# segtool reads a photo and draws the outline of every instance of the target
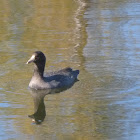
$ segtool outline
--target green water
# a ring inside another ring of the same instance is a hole
[[[140,121],[140,99],[139,95],[140,91],[139,87],[140,83],[139,77],[140,73],[140,22],[140,2],[135,0],[130,1],[128,0],[123,1],[107,0],[50,0],[26,0],[22,1],[18,0],[1,0],[0,9],[0,98],[0,140],[14,139],[57,140],[129,140],[127,139],[136,140],[140,138],[140,129],[139,125]],[[46,116],[43,122],[39,125],[34,124],[28,116],[34,113],[34,103],[28,86],[33,70],[33,65],[27,65],[25,64],[33,52],[38,50],[43,51],[46,56],[47,61],[46,66],[46,71],[54,71],[68,66],[80,70],[79,79],[81,81],[75,83],[70,89],[57,94],[52,94],[46,95],[44,100]]]

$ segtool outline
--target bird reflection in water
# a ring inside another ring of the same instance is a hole
[[[32,118],[32,122],[34,122],[36,124],[40,124],[44,121],[46,114],[45,106],[44,101],[45,96],[49,94],[59,93],[68,89],[72,87],[74,83],[71,85],[71,86],[63,88],[54,89],[40,90],[30,89],[30,92],[33,98],[34,104],[34,113],[32,115],[28,115],[28,117]]]

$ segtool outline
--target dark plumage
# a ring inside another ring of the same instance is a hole
[[[68,86],[72,86],[71,85],[78,80],[77,77],[79,73],[79,70],[77,70],[73,71],[71,68],[67,68],[54,72],[48,73],[45,75],[44,76],[44,71],[45,67],[46,59],[45,55],[40,51],[36,51],[36,53],[35,51],[29,60],[28,60],[27,64],[31,63],[32,61],[34,64],[34,73],[30,82],[29,85],[30,88],[39,89],[46,89],[63,88]]]

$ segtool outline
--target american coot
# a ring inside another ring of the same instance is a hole
[[[45,75],[44,76],[44,71],[46,60],[46,58],[44,54],[40,51],[37,51],[33,53],[33,54],[26,64],[28,64],[32,62],[34,63],[34,73],[30,82],[29,85],[30,88],[39,89],[48,89],[61,88],[73,85],[76,81],[78,81],[77,77],[79,73],[79,70],[76,70],[74,71],[70,68],[69,67],[58,71],[49,73]]]

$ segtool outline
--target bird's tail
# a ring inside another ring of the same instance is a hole
[[[74,72],[73,70],[73,75],[74,75],[76,83],[78,81],[79,81],[77,77],[79,76],[77,75],[81,72],[79,70],[75,70]]]

